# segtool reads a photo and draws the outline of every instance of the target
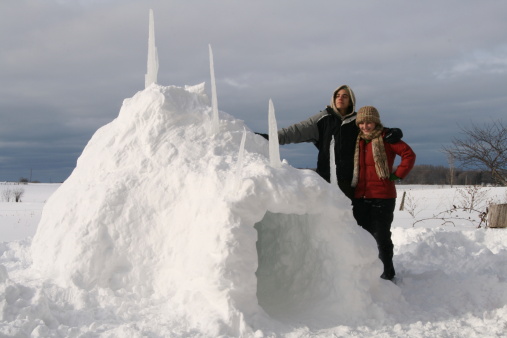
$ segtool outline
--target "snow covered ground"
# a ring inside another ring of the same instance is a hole
[[[280,168],[271,168],[267,154],[268,142],[248,131],[243,154],[239,146],[245,125],[224,113],[220,117],[220,135],[209,135],[211,112],[200,88],[152,87],[125,101],[118,119],[98,130],[85,149],[72,176],[62,184],[39,184],[15,185],[25,190],[21,203],[0,201],[0,337],[352,337],[502,337],[507,330],[507,229],[479,227],[478,213],[464,208],[482,211],[488,203],[507,203],[507,188],[491,187],[398,186],[398,201],[393,228],[397,285],[380,279],[381,267],[372,237],[354,224],[346,198],[311,171],[294,169],[284,162]],[[404,211],[398,210],[405,191]],[[1,183],[0,191],[14,186]]]
[[[404,190],[418,199],[415,204],[416,218],[412,217],[409,212],[396,210],[393,231],[395,246],[395,263],[399,276],[403,279],[397,285],[410,311],[388,322],[371,321],[355,326],[342,325],[335,327],[325,326],[309,329],[303,321],[300,326],[294,325],[292,332],[280,332],[278,336],[297,337],[338,337],[342,336],[383,337],[503,337],[507,331],[507,229],[480,228],[466,220],[445,224],[443,220],[431,218],[434,214],[448,210],[460,195],[456,192],[469,187],[429,186],[397,186],[401,198]],[[161,327],[165,321],[157,319],[164,314],[130,313],[130,308],[94,308],[92,303],[89,308],[74,308],[63,299],[49,303],[40,301],[44,294],[51,294],[51,288],[36,289],[38,276],[30,270],[31,260],[28,250],[45,202],[61,184],[30,184],[21,186],[26,190],[22,203],[0,202],[0,270],[0,302],[1,310],[0,337],[59,336],[81,336],[85,337],[110,336],[123,332],[127,335],[154,337],[171,336],[171,327]],[[507,188],[485,187],[480,189],[489,198],[505,202]],[[141,329],[143,322],[153,325],[150,329]],[[470,214],[462,211],[457,214],[466,219]],[[79,325],[84,322],[89,322],[85,328]],[[427,218],[425,222],[412,223]],[[131,328],[118,330],[122,326]],[[180,336],[193,336],[189,333]],[[0,189],[7,187],[0,184]],[[49,329],[42,329],[46,324]]]

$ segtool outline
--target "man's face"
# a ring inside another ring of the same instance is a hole
[[[350,105],[350,96],[347,90],[345,89],[340,89],[336,94],[334,99],[335,101],[335,105],[338,110],[340,114],[345,115],[347,112],[347,110]]]

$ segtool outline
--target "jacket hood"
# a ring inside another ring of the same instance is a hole
[[[356,101],[355,99],[355,95],[351,88],[347,85],[342,85],[337,88],[334,91],[331,98],[331,102],[330,106],[337,115],[341,116],[341,115],[335,105],[335,101],[334,99],[337,92],[342,89],[347,89],[349,92],[352,105],[352,110],[347,113],[346,115],[348,115],[354,112],[355,112],[355,105]]]

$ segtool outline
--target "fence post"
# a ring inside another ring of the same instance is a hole
[[[402,211],[404,210],[404,205],[406,193],[406,191],[404,191],[403,194],[402,199],[401,201],[399,210]]]

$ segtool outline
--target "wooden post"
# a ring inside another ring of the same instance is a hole
[[[488,226],[492,228],[507,228],[507,204],[493,204],[489,206],[488,217]]]
[[[404,204],[406,195],[406,191],[404,191],[403,194],[402,199],[401,201],[399,210],[402,211],[404,210]]]

